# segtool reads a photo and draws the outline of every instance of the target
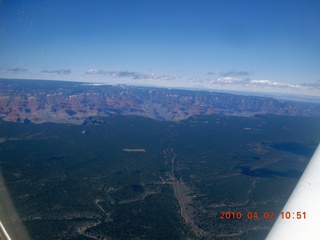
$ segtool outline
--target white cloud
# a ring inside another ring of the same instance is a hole
[[[320,82],[308,83],[302,83],[298,84],[278,81],[274,81],[267,79],[251,79],[246,77],[244,73],[244,76],[226,76],[214,78],[214,77],[207,79],[193,79],[192,82],[193,86],[197,88],[201,88],[213,90],[229,90],[242,91],[265,92],[279,92],[297,94],[305,94],[320,95]]]
[[[251,80],[250,82],[254,84],[256,83],[259,84],[269,84],[272,82],[269,80]]]
[[[241,80],[240,78],[230,77],[225,77],[221,78],[218,78],[217,80],[218,82],[229,83],[233,83],[240,82]]]
[[[85,74],[90,75],[105,75],[108,73],[106,71],[95,69],[90,69],[86,71]]]
[[[171,80],[175,78],[173,76],[165,75],[160,75],[152,73],[143,73],[132,71],[126,71],[128,70],[122,71],[109,71],[94,69],[90,69],[86,71],[85,74],[90,75],[100,75],[109,76],[113,78],[128,78],[134,80],[158,80],[160,81]]]
[[[224,77],[231,76],[249,76],[250,74],[249,72],[245,71],[229,71],[225,72],[220,72],[220,76],[226,76]]]
[[[61,74],[65,75],[67,74],[71,74],[72,71],[69,69],[56,69],[54,70],[44,70],[40,72],[42,73],[51,74],[55,74],[59,75]]]
[[[13,68],[1,69],[3,71],[7,73],[13,74],[20,73],[24,73],[28,71],[28,69],[21,68],[17,67]]]
[[[304,90],[309,88],[301,84],[293,84],[281,82],[272,81],[262,79],[264,80],[250,80],[250,84],[255,85],[257,85],[267,87],[272,87],[284,89],[302,89]]]
[[[224,85],[233,84],[242,84],[246,81],[240,78],[232,77],[227,76],[229,77],[225,77],[214,79],[209,80],[210,83],[213,84],[220,84]]]

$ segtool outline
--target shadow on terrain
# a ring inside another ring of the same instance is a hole
[[[250,167],[246,166],[242,167],[241,168],[241,173],[244,175],[246,175],[254,177],[273,178],[278,177],[285,177],[298,179],[301,177],[302,173],[303,172],[295,170],[279,171],[275,171],[268,169],[263,169],[265,168],[260,169],[250,170]]]
[[[314,146],[310,147],[310,146],[293,142],[283,142],[279,143],[273,143],[271,147],[275,148],[275,149],[293,153],[294,154],[304,156],[310,158],[313,154],[316,148],[316,146]]]

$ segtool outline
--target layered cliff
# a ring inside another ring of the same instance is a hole
[[[82,124],[89,116],[108,116],[113,114],[136,115],[162,120],[178,121],[195,115],[214,114],[220,114],[240,116],[251,116],[257,114],[302,115],[316,115],[320,116],[320,107],[316,105],[312,105],[312,109],[289,102],[279,101],[273,98],[250,96],[246,96],[215,92],[183,90],[159,88],[141,87],[133,87],[121,85],[114,86],[106,85],[94,85],[74,82],[27,80],[13,80],[0,79],[0,118],[5,121],[36,122],[34,123],[48,122]]]

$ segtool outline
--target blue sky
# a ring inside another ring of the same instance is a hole
[[[320,95],[320,1],[316,0],[260,0],[179,0],[47,0],[1,0],[0,5],[0,78],[61,79],[65,80],[177,87],[240,90],[287,92]]]

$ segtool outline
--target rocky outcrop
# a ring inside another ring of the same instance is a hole
[[[142,87],[134,87],[121,85],[113,86],[102,85],[98,86],[75,82],[28,80],[11,80],[0,79],[0,118],[6,121],[29,122],[39,123],[44,122],[48,122],[82,124],[90,116],[109,116],[113,114],[134,115],[143,116],[155,119],[162,120],[178,121],[195,115],[216,114],[222,114],[240,116],[251,116],[257,114],[274,114],[295,116],[300,115],[315,115],[320,116],[320,109],[319,105],[314,106],[314,110],[287,102],[281,102],[273,98],[237,95],[225,93],[158,88]]]

